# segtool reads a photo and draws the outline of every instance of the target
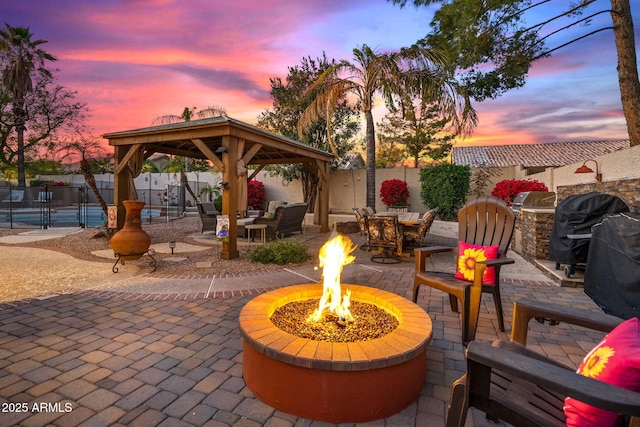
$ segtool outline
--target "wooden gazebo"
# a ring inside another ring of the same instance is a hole
[[[303,163],[318,174],[319,180],[315,222],[319,224],[322,232],[328,232],[328,211],[329,189],[328,183],[329,165],[333,158],[330,153],[310,147],[299,142],[273,133],[225,116],[156,126],[132,130],[109,133],[103,136],[115,150],[114,193],[114,203],[118,209],[118,229],[123,226],[125,214],[123,200],[137,199],[132,179],[139,175],[144,161],[154,153],[163,153],[198,159],[209,159],[222,173],[222,180],[229,186],[223,192],[223,215],[229,215],[229,239],[222,244],[221,258],[230,259],[239,257],[237,246],[237,208],[243,181],[250,179],[267,164],[282,164]],[[257,169],[246,169],[252,165],[257,165]]]

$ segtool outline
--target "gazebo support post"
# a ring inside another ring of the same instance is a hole
[[[114,187],[113,202],[117,209],[117,230],[120,230],[124,225],[126,211],[125,210],[123,201],[129,199],[130,175],[127,169],[125,157],[131,146],[123,145],[121,146],[115,146],[114,173]]]
[[[239,252],[237,248],[237,217],[238,195],[239,190],[238,185],[238,180],[236,172],[236,165],[238,158],[236,146],[238,142],[238,138],[234,136],[222,136],[222,146],[226,147],[226,151],[222,155],[224,169],[222,174],[224,182],[228,183],[228,189],[222,189],[222,214],[229,216],[229,237],[227,241],[223,241],[220,258],[227,260],[234,259],[239,257]]]

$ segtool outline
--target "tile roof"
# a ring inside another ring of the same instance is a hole
[[[564,142],[533,144],[501,145],[493,146],[454,146],[452,150],[452,163],[462,165],[469,165],[473,167],[505,167],[519,165],[525,167],[556,167],[578,162],[631,147],[628,139],[626,140],[593,141],[575,142]]]

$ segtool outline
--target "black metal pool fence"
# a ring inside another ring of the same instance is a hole
[[[37,187],[23,187],[6,184],[0,187],[0,228],[31,229],[47,229],[51,227],[100,227],[106,224],[107,216],[100,206],[96,197],[92,190],[87,185],[59,185],[47,183]],[[145,201],[145,207],[142,212],[142,222],[162,222],[181,216],[184,212],[184,207],[175,202],[174,198],[153,200],[150,192],[139,191],[139,200]],[[104,182],[98,182],[98,191],[108,206],[113,204],[113,192],[112,183]],[[169,193],[179,193],[181,188],[170,188]],[[168,189],[158,189],[158,191],[165,191]]]

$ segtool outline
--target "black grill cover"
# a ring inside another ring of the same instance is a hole
[[[551,260],[557,263],[574,265],[575,263],[586,263],[589,249],[589,238],[581,239],[569,238],[568,235],[583,235],[591,233],[591,227],[600,221],[605,216],[617,213],[630,212],[628,207],[619,197],[597,192],[589,193],[571,196],[559,203],[555,210],[555,216],[550,239],[549,254]]]
[[[640,314],[640,214],[622,214],[607,217],[601,223],[594,226],[585,273],[584,290],[587,295],[607,313],[625,319],[636,317]]]

